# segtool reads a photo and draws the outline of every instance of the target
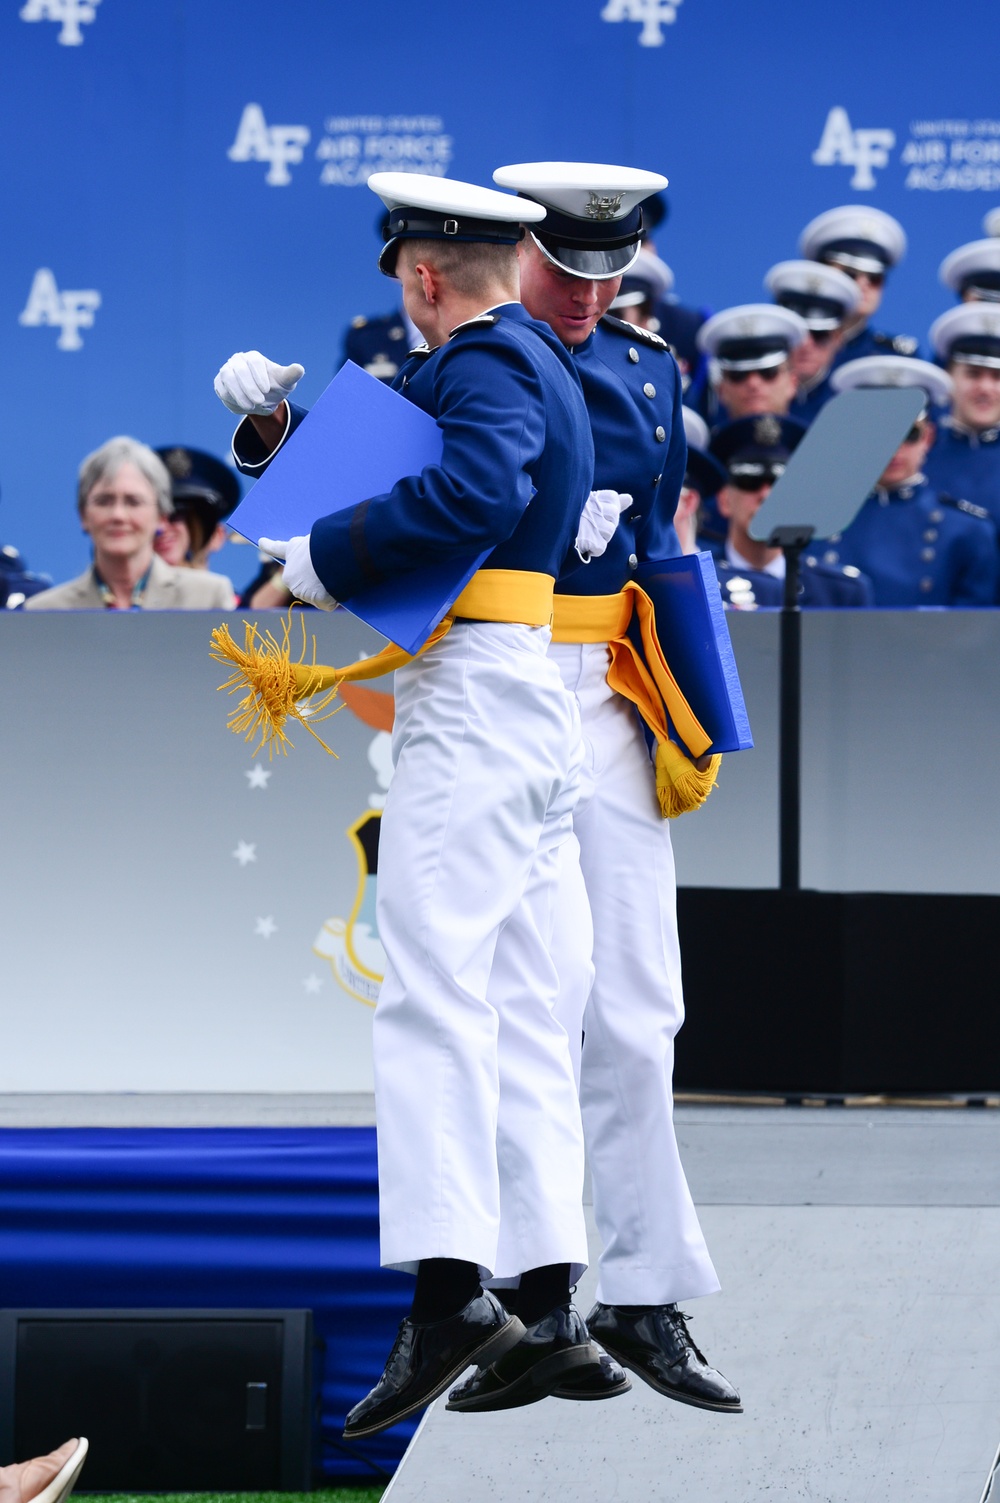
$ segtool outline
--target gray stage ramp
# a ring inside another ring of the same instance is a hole
[[[433,1405],[386,1494],[386,1503],[641,1503],[877,1503],[981,1503],[1000,1437],[1000,1112],[721,1109],[689,1108],[678,1111],[682,1149],[725,1293],[690,1305],[693,1334],[709,1355],[742,1389],[746,1414],[720,1417],[664,1400],[636,1380],[631,1394],[599,1405],[551,1401],[502,1414],[468,1417]],[[585,1310],[593,1294],[593,1273],[578,1294]]]

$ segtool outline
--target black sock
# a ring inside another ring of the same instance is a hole
[[[421,1324],[444,1320],[459,1313],[481,1290],[478,1265],[449,1257],[420,1260],[410,1318],[413,1322]]]
[[[501,1290],[498,1295],[507,1308],[528,1325],[541,1319],[553,1309],[570,1301],[570,1264],[545,1265],[522,1274],[518,1290]],[[513,1294],[513,1303],[509,1298]]]

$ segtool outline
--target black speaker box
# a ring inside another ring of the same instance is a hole
[[[1000,1009],[997,1004],[1000,957],[1000,896],[681,888],[678,892],[678,917],[682,944],[686,1021],[677,1043],[675,1083],[679,1090],[832,1093],[979,1093],[1000,1088]]]
[[[85,1435],[91,1443],[82,1486],[96,1492],[307,1490],[311,1486],[312,1460],[311,1392],[313,1345],[310,1310],[60,1310],[0,1310],[0,1464],[45,1453],[70,1436]]]

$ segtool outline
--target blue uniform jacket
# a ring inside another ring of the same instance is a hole
[[[547,325],[533,321],[520,304],[508,304],[459,326],[448,342],[434,350],[411,354],[392,386],[437,419],[444,438],[441,463],[400,480],[390,491],[316,521],[310,532],[310,555],[319,578],[335,599],[348,601],[362,587],[450,558],[463,558],[491,549],[485,567],[558,575],[571,554],[583,506],[593,483],[594,454],[590,425],[573,361]],[[250,423],[242,423],[233,442],[240,467],[259,474],[263,449]],[[306,414],[292,406],[291,433]]]
[[[1000,530],[1000,429],[990,429],[974,434],[956,427],[946,419],[939,427],[936,440],[925,461],[925,470],[930,482],[940,490],[973,503],[988,512],[995,526]]]
[[[588,339],[570,352],[581,382],[592,429],[595,458],[594,489],[611,489],[633,496],[632,506],[624,513],[605,553],[585,566],[564,573],[557,586],[558,593],[609,595],[619,592],[641,562],[677,555],[681,552],[672,521],[685,471],[687,451],[681,411],[681,378],[675,361],[662,339],[606,315]]]
[[[345,335],[343,351],[344,360],[350,360],[380,380],[389,384],[394,380],[409,354],[406,323],[400,311],[393,314],[369,318],[361,317],[355,318]]]
[[[803,608],[823,609],[842,608],[868,608],[874,604],[873,588],[866,576],[856,569],[824,564],[814,559],[803,559],[800,574],[798,604]],[[784,598],[784,581],[762,571],[738,567],[723,557],[715,556],[715,565],[724,604],[733,609],[781,608]]]
[[[877,607],[934,606],[989,606],[995,602],[998,570],[997,534],[987,516],[970,503],[955,500],[932,487],[923,476],[918,476],[891,493],[881,489],[870,495],[844,533],[811,547],[805,556],[830,565],[852,564],[871,578]]]
[[[832,362],[831,371],[848,362],[873,355],[885,355],[894,354],[912,357],[919,356],[919,341],[908,335],[892,335],[873,329],[866,323],[853,337],[842,346]]]

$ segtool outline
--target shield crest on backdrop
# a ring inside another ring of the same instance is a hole
[[[337,983],[355,999],[374,1007],[384,974],[385,956],[378,933],[376,917],[376,893],[381,810],[367,810],[345,831],[356,853],[358,864],[358,886],[349,919],[331,918],[325,922],[313,946],[315,954],[329,961]]]

